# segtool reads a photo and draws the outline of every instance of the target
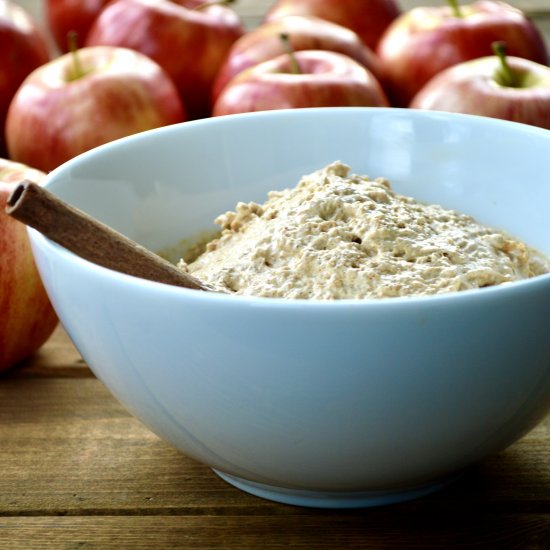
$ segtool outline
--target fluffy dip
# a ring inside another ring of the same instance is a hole
[[[234,211],[219,216],[216,221],[221,227],[221,236],[207,244],[206,251],[189,264],[181,260],[178,266],[221,291],[244,295],[301,299],[356,299],[430,295],[507,283],[550,271],[549,261],[526,245],[500,231],[478,224],[471,217],[434,205],[428,205],[395,193],[386,179],[371,180],[365,176],[350,174],[349,166],[336,162],[303,178],[295,188],[270,192],[265,204],[239,203]]]

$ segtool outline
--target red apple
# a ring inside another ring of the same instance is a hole
[[[70,32],[75,32],[77,36],[77,43],[78,47],[82,47],[86,36],[92,24],[103,8],[109,0],[47,0],[45,4],[45,13],[47,22],[53,38],[58,48],[62,52],[66,52],[69,50],[68,41],[68,36]]]
[[[361,40],[356,33],[345,27],[313,16],[288,16],[281,19],[265,23],[244,35],[234,43],[224,63],[218,73],[213,90],[214,101],[229,80],[242,71],[261,62],[274,58],[284,52],[280,39],[281,33],[288,34],[293,51],[308,50],[328,50],[338,52],[350,56],[368,69],[381,81],[381,68],[377,56]]]
[[[0,371],[12,367],[37,350],[49,337],[58,323],[57,318],[47,296],[35,265],[25,225],[13,219],[5,213],[7,200],[13,190],[23,179],[29,179],[38,183],[44,178],[43,173],[20,164],[0,158],[0,320]]]
[[[70,52],[35,70],[23,82],[9,108],[6,124],[6,137],[11,159],[48,171],[79,154],[107,142],[143,131],[184,121],[185,113],[175,86],[159,65],[144,55],[129,49],[103,46],[79,49],[77,58]]]
[[[284,54],[245,70],[232,79],[222,91],[214,105],[213,112],[214,116],[246,112],[279,109],[336,106],[388,106],[389,104],[379,83],[370,71],[349,57],[339,53],[327,51],[305,50],[296,52],[294,57]],[[293,58],[299,67],[299,73],[293,66]]]
[[[108,45],[132,48],[149,56],[161,65],[176,83],[190,118],[200,118],[209,116],[211,91],[215,77],[233,43],[245,32],[236,13],[222,5],[208,5],[201,9],[202,3],[195,0],[180,0],[176,3],[168,0],[114,0],[100,13],[86,39],[86,45]]]
[[[24,9],[8,0],[3,0],[0,6],[0,156],[5,156],[4,125],[9,105],[18,88],[27,75],[40,65],[48,62],[49,56],[46,40],[30,15]]]
[[[532,21],[521,11],[503,2],[488,0],[480,0],[470,5],[458,6],[455,0],[448,0],[451,5],[439,7],[420,7],[403,14],[391,24],[380,41],[377,51],[385,70],[390,98],[396,105],[407,106],[412,98],[433,76],[452,65],[491,54],[491,44],[498,40],[506,42],[511,55],[529,59],[542,64],[548,64],[548,56],[542,35]]]
[[[312,15],[339,24],[356,32],[366,45],[374,50],[386,27],[401,13],[396,0],[277,0],[265,16],[265,21],[270,21],[290,15]]]
[[[485,116],[519,122],[550,129],[550,68],[526,59],[515,57],[505,57],[502,46],[497,46],[497,56],[490,56],[458,64],[443,71],[431,79],[412,100],[411,107],[415,108],[455,112]]]

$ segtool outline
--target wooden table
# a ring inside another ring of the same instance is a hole
[[[550,548],[550,417],[514,446],[476,466],[448,488],[424,498],[393,506],[349,511],[314,510],[272,503],[241,492],[225,483],[208,469],[167,445],[127,413],[92,374],[60,327],[49,341],[33,358],[0,380],[0,550],[75,549],[254,548],[371,548],[375,549],[432,548],[546,549]]]
[[[4,550],[56,548],[144,548],[322,548],[549,548],[550,542],[550,417],[521,441],[500,454],[481,463],[448,488],[423,499],[386,507],[349,511],[323,511],[276,504],[245,494],[226,484],[204,466],[193,461],[160,440],[127,412],[92,374],[60,327],[49,341],[30,361],[0,379],[0,548]]]
[[[160,440],[134,418],[130,416],[91,373],[61,327],[34,357],[0,379],[0,550],[69,549],[177,549],[347,548],[376,549],[433,548],[550,549],[550,417],[514,446],[474,467],[452,486],[422,499],[385,507],[347,511],[316,510],[276,504],[245,494],[225,483],[204,466],[193,461]],[[550,0],[515,0],[515,4],[527,10],[543,30],[550,45]],[[269,0],[241,0],[238,8],[249,27],[257,23],[269,4]],[[42,3],[38,0],[20,1],[41,19]],[[403,8],[440,1],[402,0]]]

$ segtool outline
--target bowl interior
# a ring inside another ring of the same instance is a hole
[[[371,108],[330,108],[267,112],[199,120],[148,132],[105,145],[72,160],[50,174],[46,183],[53,192],[151,249],[158,250],[175,244],[181,239],[194,237],[202,231],[214,229],[213,219],[220,213],[233,208],[238,201],[264,201],[269,190],[294,186],[301,176],[337,160],[347,163],[355,173],[387,177],[398,192],[470,214],[483,223],[505,230],[550,255],[550,219],[543,205],[550,203],[550,189],[545,172],[550,142],[550,131],[486,118],[411,110]]]

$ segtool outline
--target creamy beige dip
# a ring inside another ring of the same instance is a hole
[[[264,204],[238,203],[235,212],[228,212],[215,219],[221,227],[221,236],[208,244],[205,252],[189,264],[181,260],[178,266],[221,291],[253,296],[316,299],[375,298],[428,295],[490,286],[527,278],[550,271],[550,261],[524,244],[499,231],[478,224],[471,217],[434,205],[427,205],[394,192],[386,179],[371,180],[365,176],[350,174],[349,166],[337,162],[304,177],[295,188],[270,192]]]

